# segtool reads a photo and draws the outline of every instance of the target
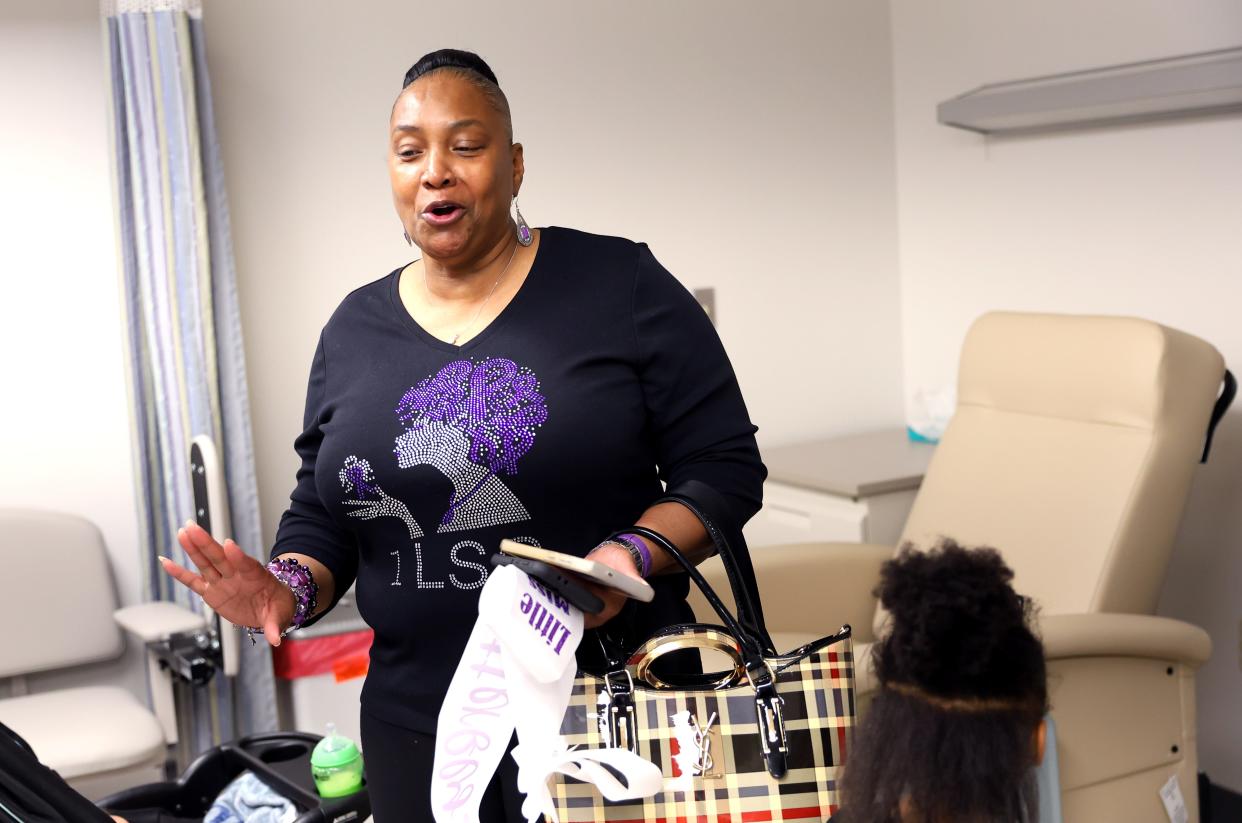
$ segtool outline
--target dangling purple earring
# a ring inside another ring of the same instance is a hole
[[[532,232],[528,224],[523,217],[518,206],[517,196],[515,196],[513,201],[516,214],[516,231],[519,244],[525,247],[529,247],[533,241],[533,237]]]
[[[408,245],[413,246],[412,239],[406,230],[403,234],[404,238]]]

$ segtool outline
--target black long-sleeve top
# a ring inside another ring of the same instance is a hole
[[[349,293],[324,327],[311,367],[303,430],[294,445],[303,462],[272,553],[301,552],[321,561],[332,573],[337,597],[357,579],[357,607],[376,633],[362,699],[364,712],[417,731],[434,732],[440,704],[477,616],[478,596],[502,537],[583,556],[611,531],[631,525],[670,486],[697,479],[719,492],[737,528],[759,509],[765,472],[732,367],[710,321],[689,293],[658,263],[644,244],[560,228],[546,228],[526,283],[492,323],[460,347],[429,336],[411,317],[397,294],[400,270]],[[641,633],[688,618],[686,575],[655,577],[656,601],[642,606],[633,631]]]

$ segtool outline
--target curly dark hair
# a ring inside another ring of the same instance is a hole
[[[852,823],[983,823],[1036,820],[1037,796],[1032,767],[1036,764],[1035,733],[1048,707],[1043,646],[1032,630],[1032,605],[1012,590],[1013,573],[993,548],[966,549],[947,539],[925,554],[908,545],[884,565],[877,593],[891,620],[889,633],[872,649],[880,688],[858,729],[842,778],[842,820]]]

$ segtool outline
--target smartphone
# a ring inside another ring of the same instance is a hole
[[[654,589],[644,580],[626,575],[604,564],[584,558],[504,539],[499,546],[502,553],[509,555],[539,561],[548,565],[569,571],[586,578],[595,583],[620,591],[629,597],[644,602],[650,602],[654,597]]]
[[[570,603],[585,613],[597,614],[603,610],[604,606],[602,599],[588,589],[580,582],[570,577],[555,567],[540,561],[503,554],[494,554],[489,561],[494,566],[512,565],[549,587],[562,596]]]

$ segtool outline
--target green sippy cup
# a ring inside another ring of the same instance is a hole
[[[363,776],[363,761],[361,753],[353,741],[337,733],[334,723],[327,723],[325,737],[316,744],[311,756],[312,775],[319,795],[326,798],[334,798],[351,794],[361,789]]]

